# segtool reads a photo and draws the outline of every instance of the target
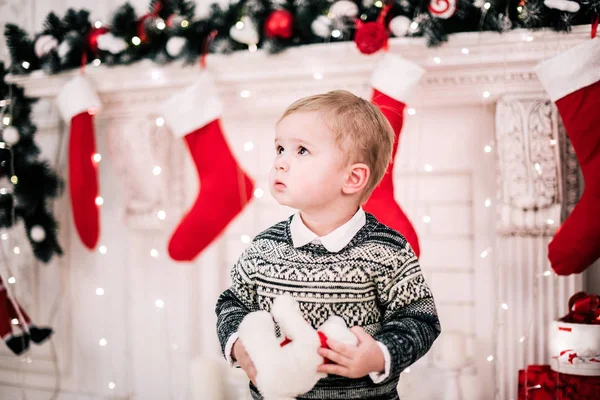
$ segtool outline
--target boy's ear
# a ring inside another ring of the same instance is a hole
[[[351,195],[363,191],[367,184],[369,180],[370,174],[370,169],[366,164],[362,163],[357,163],[350,166],[342,188],[343,193]]]

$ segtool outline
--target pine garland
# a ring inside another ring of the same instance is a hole
[[[32,106],[36,100],[25,96],[22,88],[6,83],[5,78],[7,74],[4,64],[0,61],[0,99],[3,103],[2,111],[5,117],[9,118],[8,124],[0,122],[0,133],[4,140],[4,134],[9,126],[17,129],[19,136],[17,142],[11,146],[15,180],[11,179],[15,205],[14,210],[16,219],[22,219],[35,257],[43,262],[47,262],[55,255],[62,255],[62,250],[58,242],[57,235],[58,224],[52,212],[52,200],[61,195],[65,184],[47,162],[40,160],[40,150],[34,141],[34,137],[37,130],[31,119]],[[43,228],[45,236],[41,241],[33,240],[31,236],[32,228],[37,226]],[[5,111],[10,108],[10,112]]]
[[[207,16],[195,19],[195,3],[189,0],[151,0],[146,14],[139,16],[130,4],[125,3],[114,12],[108,26],[110,33],[116,38],[123,41],[123,51],[93,50],[90,45],[90,37],[98,33],[98,26],[89,21],[89,11],[69,9],[62,20],[52,12],[47,16],[42,31],[30,38],[26,32],[12,24],[7,24],[5,33],[12,61],[11,73],[24,74],[39,69],[54,73],[78,67],[84,61],[111,65],[128,64],[145,58],[160,63],[167,63],[179,58],[193,64],[205,51],[208,36],[217,32],[207,51],[216,53],[228,53],[249,48],[248,44],[236,42],[228,32],[244,17],[249,17],[256,26],[259,39],[255,46],[271,53],[278,53],[290,47],[316,43],[354,40],[355,24],[354,18],[331,18],[331,26],[337,31],[335,36],[324,38],[317,36],[310,27],[317,17],[327,15],[334,0],[241,0],[225,6],[212,4]],[[574,0],[581,8],[573,13],[548,8],[542,0],[448,0],[457,2],[457,12],[445,20],[432,14],[428,8],[430,0],[355,0],[360,20],[367,22],[376,20],[384,4],[392,4],[387,20],[397,16],[405,16],[419,25],[407,32],[408,36],[425,37],[429,46],[438,46],[444,43],[451,33],[477,31],[503,31],[520,28],[536,29],[545,28],[568,32],[573,25],[589,24],[600,12],[600,0]],[[287,10],[292,14],[293,36],[289,39],[265,36],[265,23],[274,10]],[[45,34],[56,39],[59,45],[46,54],[36,56],[34,49],[35,41]],[[178,54],[169,54],[167,43],[174,37],[180,37],[184,44]]]

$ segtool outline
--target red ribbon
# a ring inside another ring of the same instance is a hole
[[[596,324],[600,325],[600,297],[596,295],[590,295],[583,291],[575,294],[569,299],[569,306],[570,312],[559,320],[563,322],[587,324]]]
[[[206,58],[209,51],[209,46],[216,36],[217,36],[218,32],[217,30],[212,30],[207,36],[204,41],[203,46],[202,54],[200,58],[200,65],[202,69],[206,69]]]
[[[600,18],[600,17],[596,15],[596,16],[593,17],[591,31],[591,38],[593,39],[596,37],[597,33],[598,26]]]

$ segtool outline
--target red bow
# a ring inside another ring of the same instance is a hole
[[[573,295],[569,300],[569,309],[570,311],[567,315],[560,319],[560,321],[572,323],[595,324],[600,324],[600,297],[596,295],[591,295],[582,291]]]

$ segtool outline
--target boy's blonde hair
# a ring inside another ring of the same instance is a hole
[[[394,141],[394,133],[390,124],[379,108],[368,101],[344,90],[336,90],[327,93],[310,96],[299,99],[288,107],[280,118],[278,123],[286,117],[296,112],[319,112],[322,116],[323,120],[334,134],[334,138],[344,154],[344,161],[351,164],[356,163],[364,163],[370,168],[370,177],[361,198],[361,203],[365,202],[382,179],[391,160]]]

